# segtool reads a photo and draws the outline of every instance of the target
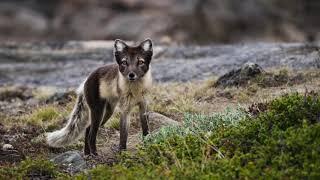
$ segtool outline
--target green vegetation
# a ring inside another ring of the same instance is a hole
[[[27,122],[31,124],[40,125],[47,121],[51,121],[59,117],[59,112],[56,108],[51,106],[46,106],[48,107],[45,107],[38,109],[31,114],[29,118],[27,118]]]
[[[163,130],[167,134],[160,133],[149,138],[136,154],[122,154],[120,163],[112,167],[100,166],[88,172],[89,176],[95,179],[165,179],[169,178],[184,179],[210,179],[257,178],[261,177],[270,178],[315,178],[320,178],[320,98],[316,95],[305,95],[293,94],[276,99],[268,104],[268,110],[255,117],[247,116],[238,111],[228,112],[224,115],[207,117],[198,115],[186,115],[186,122],[190,122],[191,124],[185,123],[181,132],[176,128],[167,128]],[[197,128],[190,128],[190,133],[183,132],[195,123]],[[88,175],[82,174],[76,178],[85,179]],[[216,124],[210,124],[213,120],[217,120]]]
[[[27,159],[21,162],[19,166],[10,168],[0,168],[0,179],[33,179],[31,178],[40,179],[50,179],[60,177],[65,177],[67,178],[68,176],[63,174],[58,171],[58,167],[57,167],[51,162],[42,158],[35,159],[31,159],[27,158]]]
[[[30,125],[39,126],[41,126],[44,130],[49,131],[50,131],[57,128],[59,124],[58,122],[60,121],[67,116],[69,112],[66,110],[62,110],[55,106],[51,105],[47,106],[45,106],[35,110],[31,114],[26,116],[23,121]]]
[[[152,134],[148,136],[144,139],[145,144],[154,144],[165,141],[167,139],[174,136],[186,136],[190,134],[197,136],[201,136],[204,133],[211,134],[216,130],[220,128],[224,128],[233,126],[237,125],[239,121],[246,117],[247,114],[241,108],[234,110],[227,108],[225,112],[221,113],[215,113],[209,116],[205,115],[197,114],[188,114],[190,113],[185,114],[184,121],[182,126],[169,126],[161,128],[157,133]]]

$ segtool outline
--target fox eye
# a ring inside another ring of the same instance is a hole
[[[126,66],[128,65],[127,60],[127,58],[123,58],[121,62],[121,65]]]
[[[140,58],[138,58],[138,65],[144,65],[145,63],[144,59]]]
[[[127,61],[125,60],[124,59],[121,63],[121,65],[126,66],[128,65]]]

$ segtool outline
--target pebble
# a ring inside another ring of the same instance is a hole
[[[12,150],[15,148],[10,144],[4,144],[2,148],[3,151]]]

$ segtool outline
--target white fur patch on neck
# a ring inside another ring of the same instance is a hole
[[[151,73],[150,68],[149,70],[145,75],[145,76],[138,81],[136,82],[128,82],[124,76],[119,72],[119,76],[118,83],[120,91],[121,91],[120,96],[119,103],[121,107],[124,111],[126,111],[130,112],[130,109],[138,103],[143,101],[145,93],[147,93],[148,89],[151,87],[152,81]]]
[[[128,81],[119,71],[119,87],[124,94],[130,93],[133,95],[138,95],[136,96],[143,95],[140,93],[142,93],[146,90],[150,89],[152,85],[152,77],[150,67],[147,73],[146,73],[142,79],[136,82],[128,82]]]

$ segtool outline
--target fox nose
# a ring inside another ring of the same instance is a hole
[[[136,74],[132,72],[131,71],[128,75],[128,79],[131,80],[135,80],[136,76]]]

